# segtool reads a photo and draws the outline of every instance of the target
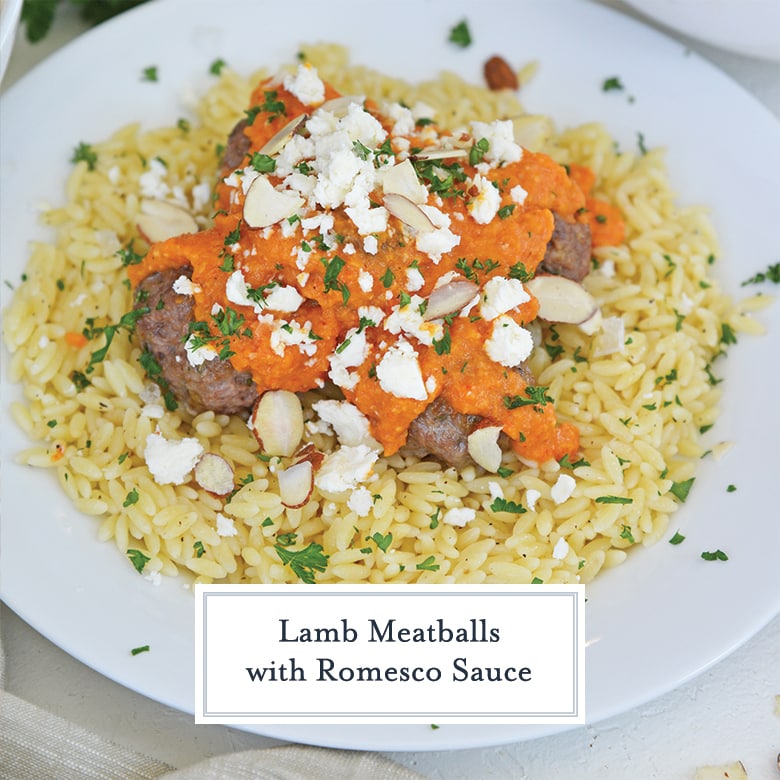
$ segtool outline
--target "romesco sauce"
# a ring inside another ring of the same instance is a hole
[[[159,269],[192,267],[194,314],[204,332],[229,349],[229,359],[236,369],[250,371],[260,393],[274,388],[302,392],[334,382],[367,419],[371,433],[389,456],[405,444],[410,423],[439,395],[457,412],[483,417],[485,425],[500,426],[519,455],[538,462],[576,454],[579,442],[576,428],[556,420],[553,404],[541,388],[532,388],[511,356],[505,358],[500,346],[486,350],[499,325],[521,328],[536,318],[539,304],[517,284],[531,276],[543,258],[554,227],[553,211],[568,221],[587,219],[593,182],[587,168],[566,169],[546,156],[518,148],[504,137],[498,123],[493,137],[441,135],[430,122],[415,122],[399,130],[401,109],[391,118],[369,103],[347,105],[329,85],[314,99],[300,86],[317,78],[305,72],[293,85],[267,80],[253,92],[244,132],[250,143],[243,170],[223,171],[216,188],[214,227],[152,245],[142,262],[127,269],[133,285]],[[258,176],[266,176],[276,190],[300,193],[301,207],[273,223],[253,228],[243,211],[247,193]],[[408,159],[413,160],[418,196],[410,197],[416,228],[384,207],[383,177],[386,170]],[[467,279],[480,291],[470,305],[429,321],[423,317],[431,291],[454,279]],[[600,203],[590,226],[601,241],[617,240],[622,222],[613,207]],[[486,316],[486,283],[500,279],[515,298],[497,315]],[[452,156],[423,161],[414,154],[446,145]],[[296,128],[279,151],[266,146],[285,126]],[[341,202],[331,194],[352,175]],[[381,369],[392,356],[399,375]],[[333,139],[321,130],[332,125]]]

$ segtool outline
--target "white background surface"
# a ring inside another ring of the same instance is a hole
[[[776,766],[780,743],[780,721],[775,701],[780,692],[780,617],[755,638],[704,674],[675,691],[618,717],[568,733],[502,747],[442,753],[396,753],[393,758],[430,777],[449,778],[489,777],[540,780],[547,778],[693,778],[696,766],[743,760],[752,779],[780,779]],[[191,716],[178,713],[119,686],[79,663],[38,635],[4,606],[1,619],[7,662],[7,686],[10,691],[98,733],[181,768],[209,755],[279,743],[273,740],[218,726],[194,726]],[[682,38],[694,49],[726,71],[780,117],[780,69],[778,65],[734,55]],[[14,53],[3,86],[9,85],[39,59],[82,29],[63,3],[63,14],[48,41],[33,48],[21,40]],[[778,512],[777,507],[766,507],[767,512]]]

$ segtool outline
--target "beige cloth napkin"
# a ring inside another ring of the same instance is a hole
[[[214,757],[188,767],[176,768],[107,740],[5,691],[5,661],[0,634],[0,780],[154,780],[161,777],[165,780],[320,780],[420,780],[420,775],[379,755],[294,745],[244,751]]]

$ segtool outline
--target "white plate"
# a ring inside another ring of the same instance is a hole
[[[717,273],[739,295],[739,282],[776,261],[776,223],[780,202],[775,176],[780,167],[779,123],[735,84],[680,45],[607,9],[578,1],[482,3],[478,13],[469,1],[397,3],[375,16],[359,1],[299,2],[291,14],[283,6],[235,0],[212,3],[164,0],[140,7],[86,35],[39,66],[2,97],[1,171],[2,278],[14,283],[21,277],[29,239],[48,235],[36,222],[36,203],[61,201],[73,146],[101,139],[125,122],[141,119],[147,127],[173,122],[186,113],[180,96],[209,83],[208,64],[221,56],[242,73],[292,59],[301,41],[337,40],[351,45],[354,60],[409,78],[430,77],[445,67],[478,81],[485,58],[498,52],[518,63],[539,59],[539,74],[522,96],[529,111],[553,114],[562,126],[595,119],[604,121],[621,145],[634,148],[640,131],[649,145],[666,145],[674,185],[688,203],[710,202],[723,242]],[[591,722],[617,714],[672,689],[712,665],[762,628],[780,610],[780,582],[777,571],[780,441],[780,407],[776,402],[775,365],[780,351],[780,305],[761,315],[771,330],[766,338],[742,338],[717,369],[726,373],[724,411],[711,439],[737,442],[723,461],[703,460],[694,490],[674,521],[688,539],[678,547],[665,542],[636,554],[588,588],[587,708]],[[193,601],[177,580],[155,587],[137,576],[112,545],[95,541],[95,521],[75,513],[48,474],[14,465],[12,455],[27,443],[7,417],[8,403],[20,393],[9,382],[3,365],[1,594],[10,607],[49,639],[97,671],[157,701],[191,713],[193,706]],[[541,727],[291,727],[263,727],[263,733],[289,740],[339,747],[394,750],[465,748],[529,739],[554,730]],[[447,43],[449,28],[467,17],[475,43],[464,51]],[[618,75],[626,87],[625,93],[602,92],[603,79]],[[719,548],[728,552],[729,562],[704,562],[699,552]],[[141,70],[156,65],[160,83],[142,83]],[[145,644],[153,651],[131,658],[127,648]],[[4,303],[11,294],[2,284]]]

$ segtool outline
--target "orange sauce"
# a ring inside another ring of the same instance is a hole
[[[593,175],[578,165],[568,170],[542,154],[524,151],[520,161],[493,166],[486,174],[500,192],[502,211],[486,224],[477,224],[466,207],[474,193],[428,200],[451,218],[451,229],[461,241],[437,260],[416,249],[414,236],[397,218],[390,216],[387,230],[377,236],[377,253],[367,252],[354,222],[340,209],[333,209],[335,245],[329,248],[318,237],[276,225],[265,229],[251,229],[242,219],[243,192],[221,179],[216,188],[217,213],[213,228],[153,245],[141,264],[127,268],[133,285],[155,271],[189,265],[193,270],[195,319],[207,323],[216,339],[228,340],[234,368],[251,372],[260,393],[270,389],[309,390],[327,383],[331,357],[352,330],[361,327],[360,307],[381,307],[387,315],[395,307],[409,305],[408,272],[413,267],[422,276],[422,286],[413,293],[425,299],[442,276],[455,271],[481,285],[493,278],[533,272],[542,260],[553,229],[553,211],[571,222],[586,216],[598,241],[617,241],[622,220],[612,206],[590,199]],[[480,318],[478,305],[471,316],[451,316],[439,324],[449,344],[425,344],[406,337],[414,346],[422,376],[426,379],[427,399],[401,398],[384,390],[377,378],[376,367],[398,338],[376,324],[364,328],[368,356],[350,370],[357,379],[353,387],[343,387],[344,396],[368,417],[372,434],[389,456],[405,443],[409,425],[440,393],[458,413],[482,415],[486,424],[502,426],[517,453],[536,462],[576,454],[579,442],[576,427],[557,421],[551,401],[531,402],[522,373],[492,361],[485,349],[493,324]],[[273,334],[279,324],[227,299],[225,283],[233,269],[240,268],[249,287],[258,288],[274,283],[295,288],[305,301],[294,313],[270,313],[310,337],[309,349],[273,346]],[[245,131],[255,152],[294,117],[314,111],[280,86],[271,82],[259,85],[252,97],[252,107],[282,102],[284,113],[259,110]],[[233,311],[241,324],[228,336],[219,332],[211,315],[215,304]],[[538,302],[532,297],[506,314],[521,326],[536,318]],[[477,172],[465,158],[453,161],[471,178]],[[527,193],[522,203],[515,203],[509,192],[518,185]],[[430,136],[411,137],[411,147],[431,145]],[[311,254],[301,268],[301,247],[305,244]],[[382,202],[381,188],[370,196],[377,204]],[[364,285],[366,271],[374,279],[370,290]],[[388,132],[393,124],[374,113]],[[338,95],[327,86],[326,101]],[[333,261],[341,265],[334,278]]]

